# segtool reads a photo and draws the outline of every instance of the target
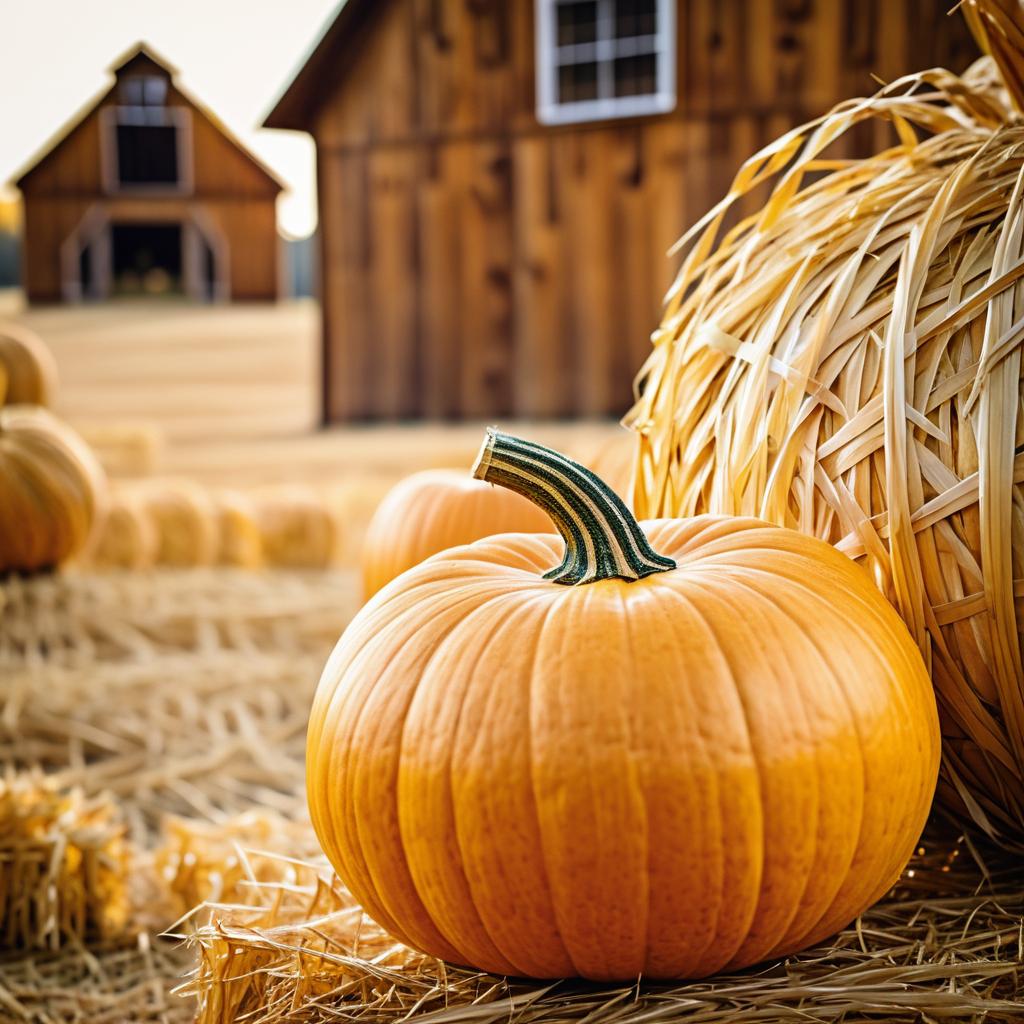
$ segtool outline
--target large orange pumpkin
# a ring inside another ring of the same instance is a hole
[[[457,963],[517,976],[609,978],[700,976],[777,956],[813,943],[846,924],[890,888],[913,850],[933,796],[939,757],[937,716],[929,679],[908,631],[863,570],[823,542],[749,518],[702,517],[637,524],[621,501],[587,470],[540,446],[491,432],[476,470],[480,478],[520,491],[547,510],[565,541],[565,558],[555,535],[503,535],[448,551],[411,569],[364,607],[345,632],[325,668],[313,708],[308,739],[307,781],[312,820],[329,859],[371,916],[405,943]]]
[[[548,532],[553,528],[550,519],[535,505],[512,491],[490,486],[454,469],[433,469],[415,473],[401,481],[385,497],[375,512],[363,542],[362,561],[364,597],[368,598],[398,575],[437,552],[494,534],[506,532]]]

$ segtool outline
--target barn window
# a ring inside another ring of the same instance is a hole
[[[536,0],[537,26],[536,47],[538,118],[544,124],[560,124],[667,112],[675,106],[675,54],[674,9],[676,0]]]
[[[168,106],[168,79],[159,75],[134,74],[124,78],[118,83],[117,104],[103,109],[104,129],[104,178],[108,191],[158,189],[180,192],[190,190],[190,168],[189,111],[181,105]]]

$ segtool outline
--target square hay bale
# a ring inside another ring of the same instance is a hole
[[[0,942],[5,949],[57,949],[63,945],[122,938],[131,926],[131,907],[128,883],[131,859],[123,822],[115,805],[106,797],[87,798],[79,791],[62,792],[45,779],[17,777],[0,782]]]

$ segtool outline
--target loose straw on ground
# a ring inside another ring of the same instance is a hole
[[[452,1024],[542,1021],[632,1022],[682,1019],[703,1024],[794,1021],[955,1020],[1019,1021],[1024,1015],[1021,981],[1024,963],[1021,935],[1024,894],[1019,866],[1006,857],[980,864],[962,842],[934,838],[917,856],[894,893],[826,946],[742,973],[689,983],[607,987],[574,982],[512,981],[449,966],[401,946],[365,917],[322,862],[307,864],[265,857],[253,862],[247,905],[209,907],[210,921],[189,938],[199,953],[198,968],[182,990],[198,998],[198,1024],[275,1024],[358,1020],[367,1024],[390,1024],[397,1020]]]

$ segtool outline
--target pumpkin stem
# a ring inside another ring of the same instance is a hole
[[[655,552],[631,512],[613,490],[591,471],[552,449],[488,428],[486,438],[472,471],[475,478],[505,487],[528,498],[548,514],[565,542],[565,556],[559,566],[544,574],[544,578],[560,584],[572,585],[614,578],[630,581],[676,568],[675,561]]]

